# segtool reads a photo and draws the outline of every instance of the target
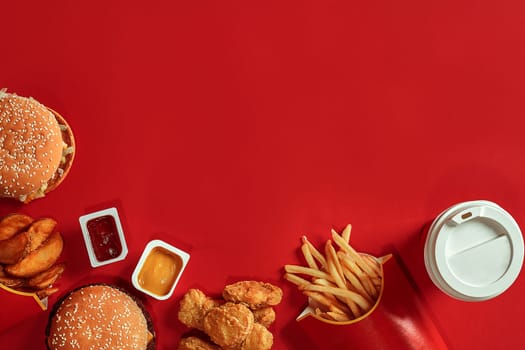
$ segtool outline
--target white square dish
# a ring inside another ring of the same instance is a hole
[[[158,300],[165,300],[171,297],[190,258],[189,254],[161,240],[152,240],[146,246],[140,258],[132,275],[132,283],[136,289]]]
[[[91,266],[95,268],[101,266],[124,260],[128,253],[128,249],[120,220],[118,214],[117,209],[113,207],[81,216],[79,220]]]

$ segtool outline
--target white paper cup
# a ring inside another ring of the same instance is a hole
[[[499,295],[511,286],[519,274],[523,263],[524,253],[524,246],[521,230],[512,216],[498,205],[489,201],[480,200],[460,203],[449,208],[439,215],[430,226],[426,239],[424,251],[425,266],[430,277],[434,284],[445,293],[454,298],[465,301],[481,301],[490,299]]]

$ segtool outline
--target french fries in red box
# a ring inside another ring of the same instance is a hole
[[[391,254],[378,258],[368,254],[357,252],[349,243],[352,225],[347,225],[341,234],[332,229],[331,233],[332,239],[326,242],[321,252],[303,235],[301,249],[307,266],[297,265],[285,265],[285,271],[284,278],[294,284],[308,297],[309,305],[298,318],[299,320],[307,316],[311,316],[323,322],[340,325],[352,324],[365,318],[372,313],[377,306],[382,296],[384,284],[383,273],[383,264],[391,258]]]

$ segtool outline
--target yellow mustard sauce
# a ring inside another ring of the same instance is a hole
[[[162,296],[168,294],[182,268],[182,259],[177,255],[161,247],[156,247],[149,253],[138,275],[138,282],[141,287],[157,295]]]

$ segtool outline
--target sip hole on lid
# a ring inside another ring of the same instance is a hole
[[[425,264],[430,277],[436,286],[447,294],[460,300],[473,301],[478,301],[490,299],[502,293],[510,287],[519,274],[523,261],[523,240],[520,228],[512,216],[497,204],[487,201],[472,201],[455,205],[447,209],[436,218],[430,227],[425,244]]]

